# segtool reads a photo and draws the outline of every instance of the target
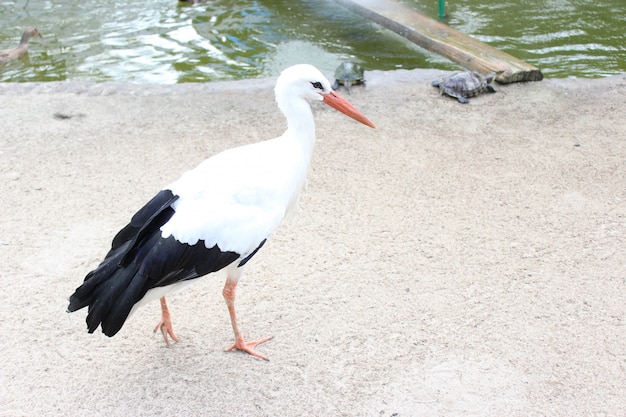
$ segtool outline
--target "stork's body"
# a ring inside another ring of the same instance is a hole
[[[168,346],[170,337],[178,341],[173,332],[165,294],[180,288],[209,273],[226,270],[227,278],[223,293],[228,307],[236,342],[229,350],[235,348],[265,359],[254,347],[270,338],[247,343],[238,328],[234,304],[236,287],[245,265],[256,253],[285,216],[296,204],[305,181],[315,140],[315,125],[308,100],[321,100],[368,126],[375,127],[369,120],[332,91],[329,83],[317,69],[308,65],[298,65],[284,70],[277,82],[275,89],[277,104],[287,118],[288,128],[282,137],[227,150],[210,158],[161,191],[134,216],[129,224],[117,234],[103,262],[85,278],[84,282],[70,298],[68,312],[89,306],[87,321],[89,333],[100,327],[107,336],[115,336],[132,310],[152,299],[161,298],[162,319],[155,330],[160,328]]]

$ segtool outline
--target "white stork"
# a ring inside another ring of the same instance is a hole
[[[162,318],[153,331],[160,329],[168,346],[170,337],[177,342],[165,297],[166,293],[179,289],[210,273],[225,269],[227,277],[223,292],[230,316],[236,342],[226,350],[237,349],[263,359],[268,359],[254,349],[270,337],[247,343],[238,327],[234,304],[236,286],[246,264],[256,253],[285,216],[296,204],[304,184],[315,141],[315,126],[311,108],[307,100],[322,101],[361,123],[374,128],[374,124],[333,90],[328,80],[314,66],[301,64],[286,68],[278,78],[275,88],[276,101],[288,124],[286,132],[277,138],[226,150],[206,160],[161,191],[134,215],[129,223],[114,237],[110,251],[96,269],[88,273],[82,285],[69,298],[68,313],[88,306],[87,325],[90,334],[100,326],[106,336],[113,336],[119,331],[130,314],[140,305],[157,298],[161,300]]]

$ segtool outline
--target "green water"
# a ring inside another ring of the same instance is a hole
[[[0,66],[0,81],[106,81],[165,84],[237,79],[276,75],[285,66],[300,62],[312,62],[326,72],[331,72],[341,60],[353,60],[362,63],[366,68],[383,70],[424,68],[459,69],[456,65],[439,56],[427,52],[398,36],[348,11],[328,0],[212,0],[192,5],[170,0],[135,2],[108,0],[55,1],[51,0],[0,1],[0,49],[16,46],[24,26],[35,25],[46,38],[32,40],[28,57]],[[587,1],[577,0],[476,1],[446,1],[447,24],[541,68],[547,77],[599,77],[626,72],[626,0]],[[437,0],[401,0],[406,4],[432,17],[437,18]]]

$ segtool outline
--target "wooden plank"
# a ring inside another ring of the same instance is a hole
[[[483,74],[494,72],[498,73],[496,80],[501,83],[509,83],[523,81],[539,81],[543,79],[543,75],[539,69],[502,51],[481,42],[461,32],[422,14],[393,0],[335,0],[335,2],[371,20],[380,25],[397,33],[427,50],[437,53],[470,70]]]

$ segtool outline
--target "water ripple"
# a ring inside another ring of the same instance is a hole
[[[355,59],[369,69],[422,68],[458,69],[456,65],[439,56],[425,51],[395,34],[328,1],[311,0],[211,0],[195,5],[183,5],[175,0],[153,0],[149,2],[132,2],[91,0],[71,1],[28,0],[2,3],[0,19],[4,24],[0,33],[0,49],[16,44],[25,26],[36,25],[45,38],[33,40],[27,57],[0,67],[0,81],[47,81],[70,80],[111,81],[163,84],[223,80],[276,75],[281,68],[291,63],[306,61],[315,63],[326,72],[332,72],[338,61]],[[606,0],[594,3],[584,0],[530,0],[515,2],[466,0],[462,2],[447,2],[448,24],[541,68],[545,74],[556,77],[579,76],[602,76],[626,71],[626,2],[622,0]],[[429,0],[400,0],[436,18],[436,2]]]

